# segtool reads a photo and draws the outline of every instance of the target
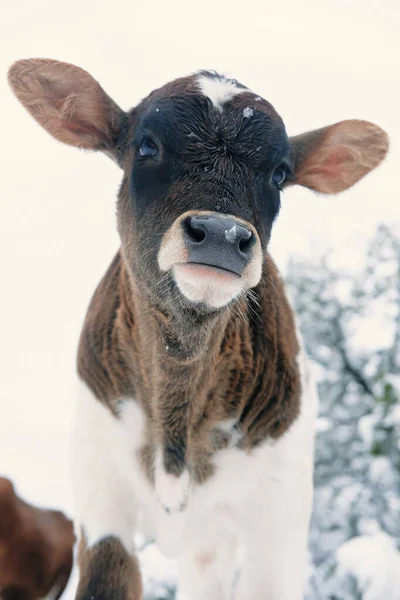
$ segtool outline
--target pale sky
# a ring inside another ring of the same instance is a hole
[[[351,190],[337,197],[319,197],[295,187],[283,194],[281,215],[273,233],[271,252],[282,266],[290,255],[309,252],[317,256],[328,247],[335,247],[340,264],[358,264],[361,246],[379,223],[400,221],[400,5],[398,0],[303,0],[230,2],[174,0],[157,2],[69,0],[67,4],[48,0],[16,0],[2,3],[0,17],[1,178],[0,231],[1,289],[0,472],[12,476],[21,491],[32,501],[71,509],[67,470],[67,430],[72,407],[75,352],[82,319],[95,286],[119,246],[115,226],[115,198],[120,176],[118,169],[107,157],[80,152],[56,142],[32,120],[13,96],[6,83],[6,70],[16,58],[47,57],[75,63],[93,74],[109,94],[125,109],[171,78],[205,68],[214,68],[239,80],[272,103],[283,118],[290,135],[352,117],[375,121],[391,135],[391,151],[384,164]]]

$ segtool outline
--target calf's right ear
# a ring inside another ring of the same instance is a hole
[[[381,128],[370,122],[359,120],[347,120],[313,131],[308,132],[291,138],[292,158],[294,165],[295,178],[292,182],[325,194],[335,194],[348,189],[378,165],[386,155],[388,150],[388,136]]]
[[[8,81],[16,96],[38,123],[57,139],[67,144],[81,148],[93,150],[101,150],[116,157],[116,144],[118,136],[126,120],[126,115],[108,95],[91,75],[79,67],[66,63],[48,59],[28,59],[15,62],[9,70]]]

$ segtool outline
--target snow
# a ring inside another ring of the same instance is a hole
[[[400,399],[400,375],[389,374],[387,378],[386,377],[387,382],[391,384],[395,390],[398,395],[399,399]],[[396,421],[400,423],[400,403],[398,406],[394,408],[392,415],[392,416]]]
[[[178,582],[178,572],[177,561],[164,557],[154,544],[150,544],[141,552],[139,552],[139,559],[141,567],[145,590],[147,595],[152,598],[163,598],[167,597],[168,590],[174,589]]]
[[[400,600],[400,555],[396,549],[395,539],[381,532],[374,535],[368,535],[356,537],[341,545],[336,554],[338,566],[337,571],[339,577],[352,576],[357,580],[359,589],[362,593],[362,600]]]
[[[391,462],[388,457],[384,456],[380,456],[372,460],[371,463],[369,472],[370,472],[371,481],[373,481],[377,486],[381,481],[385,481],[389,483],[389,485],[394,485],[394,482],[392,482],[392,466]]]
[[[399,404],[395,406],[392,411],[392,417],[393,423],[398,424],[400,425],[400,404]],[[400,395],[400,390],[399,381],[398,383],[397,381],[395,385],[399,386],[399,387],[396,387],[396,390],[399,390],[399,397]]]
[[[234,243],[236,239],[237,235],[237,227],[238,226],[234,225],[228,230],[225,230],[225,239],[230,243]]]
[[[368,448],[371,447],[374,437],[374,428],[376,424],[377,420],[377,416],[374,414],[367,414],[359,419],[358,428],[360,434],[365,444]]]
[[[253,116],[254,112],[254,109],[250,108],[251,107],[247,107],[243,109],[243,115],[245,118],[249,118]]]
[[[316,429],[318,433],[324,432],[330,429],[331,425],[331,421],[328,418],[324,417],[319,417],[317,420]]]

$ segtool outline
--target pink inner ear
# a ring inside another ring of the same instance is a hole
[[[338,167],[342,166],[346,163],[354,162],[354,153],[350,147],[346,146],[339,146],[337,147],[333,147],[328,150],[326,158],[326,163],[334,167]]]
[[[297,183],[322,193],[334,194],[346,190],[379,164],[386,154],[388,146],[387,135],[378,127],[371,123],[363,121],[345,121],[321,130],[322,134],[311,146],[302,162],[300,162],[296,175]],[[302,144],[308,138],[302,137]]]
[[[63,130],[64,134],[66,140],[73,139],[78,139],[81,147],[89,149],[92,149],[95,143],[98,150],[107,148],[108,140],[106,132],[100,130],[90,123],[81,121],[75,118],[74,120],[69,120],[64,118],[60,121],[59,128]],[[90,141],[93,140],[93,145]]]
[[[96,150],[112,150],[114,129],[118,129],[123,121],[124,113],[103,90],[94,78],[81,68],[69,64],[47,59],[29,59],[16,62],[9,70],[9,82],[17,97],[32,115],[49,133],[62,142],[81,148]]]
[[[347,146],[343,145],[341,146],[328,146],[322,147],[317,155],[314,154],[303,164],[298,173],[297,179],[300,184],[306,186],[323,193],[336,193],[347,187],[353,183],[354,172],[357,170],[357,154],[356,150]]]
[[[314,169],[310,169],[309,173],[321,174],[321,176],[332,178],[342,178],[346,169],[350,169],[352,164],[355,162],[355,155],[351,148],[344,146],[337,147],[328,148],[325,157],[324,156],[320,164]]]
[[[72,140],[74,144],[87,149],[105,149],[109,142],[109,123],[107,122],[106,107],[101,96],[99,95],[96,82],[89,80],[86,87],[79,81],[73,82],[76,86],[66,91],[61,85],[47,89],[48,97],[57,109],[58,119],[57,130],[62,140],[68,143]],[[55,95],[60,93],[60,97]]]

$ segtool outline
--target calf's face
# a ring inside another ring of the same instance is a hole
[[[120,194],[119,227],[125,248],[129,248],[130,239],[135,240],[128,259],[155,295],[161,278],[161,294],[175,302],[178,290],[181,301],[208,310],[220,308],[244,291],[258,284],[261,276],[263,255],[267,246],[273,221],[279,210],[279,188],[290,168],[290,144],[282,121],[272,107],[243,87],[210,73],[203,73],[171,83],[154,93],[131,113],[128,141],[129,150],[124,157],[125,181]]]
[[[282,120],[270,104],[240,84],[211,72],[203,72],[176,80],[155,91],[128,113],[123,112],[88,73],[75,66],[43,59],[17,61],[10,69],[9,81],[17,96],[37,121],[59,140],[78,147],[104,151],[120,165],[124,173],[118,201],[118,224],[124,257],[135,277],[156,304],[174,311],[189,309],[206,312],[219,310],[259,283],[272,226],[280,208],[280,191],[287,185],[296,183],[323,193],[337,193],[350,187],[379,163],[387,153],[387,135],[374,124],[363,121],[345,121],[292,138],[288,138]]]

